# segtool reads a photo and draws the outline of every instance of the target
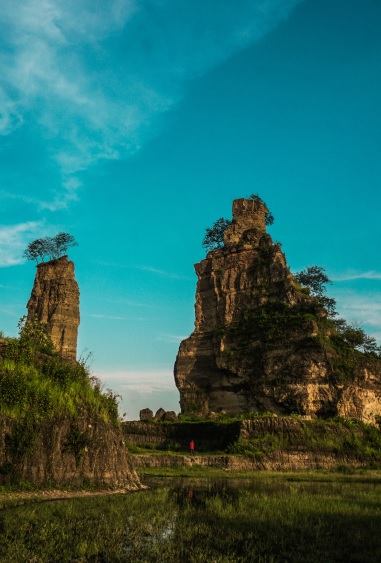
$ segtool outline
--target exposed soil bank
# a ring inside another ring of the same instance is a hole
[[[22,420],[16,421],[8,417],[0,417],[0,484],[16,484],[21,481],[26,481],[42,487],[82,487],[93,485],[99,489],[136,490],[141,486],[124,441],[122,432],[112,425],[94,417],[84,416],[80,418],[58,417],[52,420],[26,422]]]

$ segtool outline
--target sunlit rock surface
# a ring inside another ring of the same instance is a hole
[[[268,209],[261,201],[241,199],[233,201],[233,221],[224,233],[224,247],[210,251],[204,260],[195,265],[197,277],[195,312],[195,329],[191,336],[181,343],[175,365],[175,381],[180,393],[181,413],[207,415],[213,411],[233,414],[251,411],[267,411],[278,414],[296,413],[307,416],[347,416],[373,423],[381,411],[380,359],[340,348],[332,337],[332,324],[327,318],[327,313],[307,291],[299,285],[290,271],[279,243],[274,243],[267,232],[265,219]]]
[[[31,321],[36,317],[42,322],[47,324],[47,331],[51,338],[56,350],[60,352],[62,356],[75,359],[77,351],[77,345],[78,327],[80,322],[79,303],[79,289],[75,278],[74,263],[64,256],[58,259],[38,264],[33,288],[27,306],[28,311],[27,322]]]

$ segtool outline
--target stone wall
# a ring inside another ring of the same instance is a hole
[[[187,451],[191,440],[195,441],[197,451],[222,451],[239,438],[241,424],[237,422],[229,424],[225,424],[217,425],[213,422],[195,423],[158,423],[128,421],[121,424],[127,445],[131,444],[160,449],[167,449],[183,451]]]

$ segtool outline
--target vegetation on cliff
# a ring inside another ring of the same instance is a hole
[[[111,391],[103,391],[100,381],[91,376],[88,364],[84,359],[77,361],[65,360],[55,351],[51,340],[46,331],[46,326],[37,319],[26,324],[24,316],[19,323],[19,338],[5,338],[0,349],[0,415],[5,415],[16,420],[38,420],[67,415],[74,417],[81,416],[85,413],[99,417],[106,422],[118,425],[118,396]]]
[[[131,485],[137,480],[133,470],[129,467],[119,426],[117,395],[109,391],[103,391],[100,381],[90,375],[89,368],[85,360],[66,360],[53,350],[53,345],[45,330],[45,325],[36,319],[28,323],[22,318],[19,324],[19,338],[0,338],[0,484],[27,486],[31,483],[38,485],[76,485],[93,484],[98,486]],[[119,451],[115,451],[115,443],[120,443]]]
[[[324,353],[328,363],[328,375],[331,382],[348,382],[361,384],[365,368],[369,368],[376,372],[380,371],[381,348],[373,337],[367,335],[361,326],[336,317],[336,300],[325,295],[325,284],[330,282],[322,267],[313,266],[295,276],[296,281],[304,286],[293,284],[293,288],[296,293],[307,295],[310,299],[295,299],[292,304],[280,295],[270,295],[271,288],[261,287],[262,295],[268,295],[264,302],[248,308],[229,325],[219,330],[232,344],[221,352],[227,361],[233,363],[237,355],[242,354],[242,350],[234,349],[234,341],[245,339],[248,346],[253,346],[252,351],[257,358],[257,366],[262,367],[266,354],[283,346],[294,346],[296,352],[304,349]],[[322,278],[319,284],[315,278]]]
[[[330,461],[335,460],[338,467],[347,465],[348,469],[353,464],[381,468],[381,417],[379,417],[377,426],[364,423],[354,419],[335,418],[327,420],[315,419],[307,420],[295,415],[277,417],[267,414],[252,412],[236,416],[220,415],[213,421],[194,416],[185,416],[177,422],[161,422],[140,424],[126,421],[122,426],[130,452],[138,454],[188,455],[190,438],[195,440],[197,455],[220,456],[228,455],[249,457],[264,463],[271,461],[273,455],[292,453],[308,454],[312,453],[320,459],[320,464],[324,468],[324,459],[327,455]]]
[[[381,349],[374,338],[366,334],[361,327],[338,317],[335,299],[327,295],[326,286],[331,282],[321,266],[311,266],[301,272],[292,275],[280,243],[274,242],[265,229],[273,217],[259,195],[250,198],[233,200],[232,221],[219,219],[213,228],[208,230],[203,244],[210,250],[205,259],[194,266],[198,277],[195,310],[196,315],[195,328],[191,336],[180,344],[175,366],[175,380],[180,393],[181,413],[204,415],[223,410],[232,414],[250,411],[270,411],[279,415],[295,413],[302,415],[322,417],[347,416],[374,423],[381,412]]]

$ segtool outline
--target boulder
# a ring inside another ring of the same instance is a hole
[[[147,408],[140,410],[139,417],[140,421],[147,421],[151,422],[153,419],[153,412],[151,409]]]
[[[170,422],[174,422],[178,420],[177,414],[173,411],[166,411],[163,416],[162,419],[164,421]]]
[[[159,421],[163,419],[166,413],[166,412],[163,408],[159,408],[156,413],[154,419],[155,417],[155,420]]]

